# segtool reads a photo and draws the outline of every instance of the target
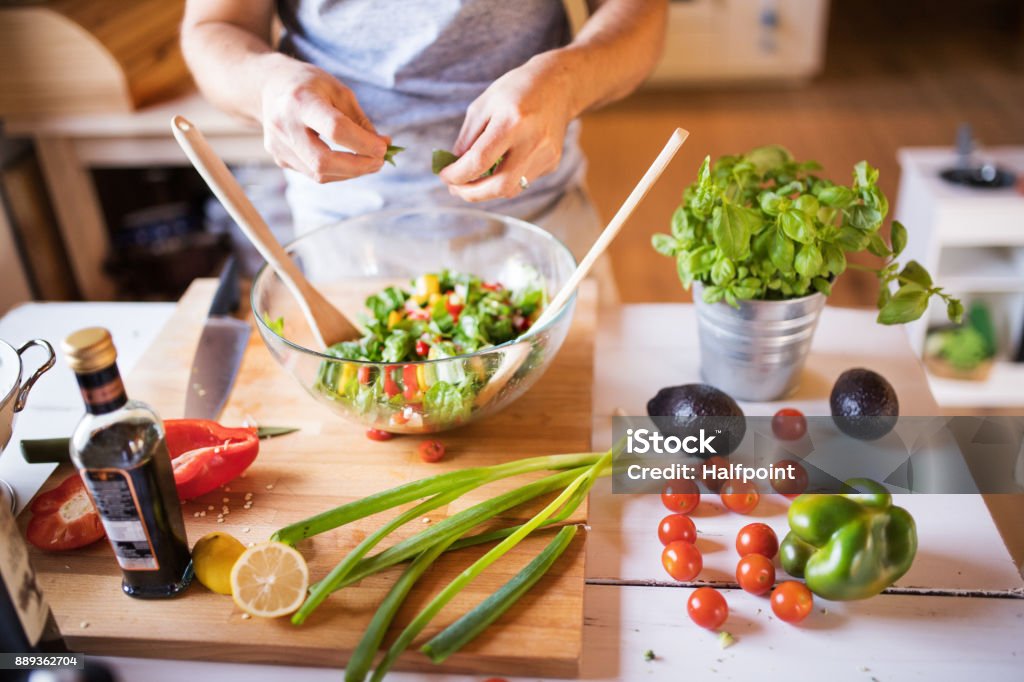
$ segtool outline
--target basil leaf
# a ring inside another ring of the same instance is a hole
[[[678,251],[680,246],[678,241],[673,236],[657,233],[652,236],[651,242],[654,250],[663,255],[670,257],[674,256]]]
[[[820,293],[828,297],[831,293],[831,283],[826,279],[819,277],[812,278],[812,286]]]
[[[842,249],[833,244],[825,244],[823,249],[824,265],[825,270],[830,273],[837,276],[845,271],[847,263],[846,257]]]
[[[791,208],[779,214],[778,220],[780,226],[787,236],[796,241],[805,244],[810,243],[815,239],[816,233],[813,222],[802,210]]]
[[[877,319],[878,323],[888,325],[906,323],[920,318],[927,309],[929,297],[928,291],[915,284],[908,284],[900,288],[890,299],[879,312]]]
[[[280,316],[272,320],[265,311],[261,317],[268,328],[279,336],[284,336],[284,318]]]
[[[846,219],[844,224],[849,225],[857,229],[868,232],[877,230],[882,221],[882,215],[877,209],[864,205],[855,205],[846,209],[844,213]]]
[[[722,300],[725,294],[724,288],[717,286],[708,286],[704,288],[703,299],[706,303],[713,304]]]
[[[821,252],[818,247],[812,244],[805,244],[800,249],[795,258],[794,263],[795,270],[801,275],[807,278],[810,278],[820,273],[822,266],[823,260]]]
[[[931,287],[933,283],[931,276],[924,267],[920,265],[917,261],[911,259],[904,267],[899,275],[900,281],[904,283],[911,283],[916,284],[926,289]]]
[[[817,193],[817,197],[820,203],[833,208],[845,208],[853,202],[855,195],[853,191],[846,187],[838,185],[831,185],[822,189]]]
[[[750,240],[753,234],[759,230],[763,222],[759,214],[754,210],[737,205],[727,201],[722,206],[715,209],[710,225],[712,237],[715,243],[726,257],[736,260],[743,260],[750,254]]]
[[[743,159],[753,165],[754,171],[760,175],[764,175],[770,172],[780,170],[793,163],[793,157],[788,150],[780,145],[766,145],[752,150],[743,155]]]
[[[759,195],[758,200],[761,210],[766,214],[772,216],[776,216],[781,212],[787,208],[789,204],[789,200],[772,191],[765,191]]]
[[[962,320],[964,312],[964,306],[960,300],[955,298],[949,300],[947,304],[947,316],[950,321],[956,324],[960,324]]]
[[[879,234],[875,232],[870,234],[868,241],[867,248],[869,252],[879,257],[884,258],[891,256],[891,251]]]
[[[449,151],[438,149],[432,152],[432,171],[434,174],[438,174],[447,167],[459,159],[459,157]]]
[[[393,166],[397,166],[394,161],[394,157],[398,154],[404,151],[407,148],[390,144],[389,143],[383,160]]]
[[[854,167],[854,178],[856,188],[862,188],[873,187],[877,182],[880,172],[865,161],[860,161]]]
[[[891,233],[890,238],[893,256],[899,256],[907,246],[908,236],[907,230],[903,224],[898,221],[893,221],[891,227]]]
[[[788,273],[793,271],[793,264],[795,251],[793,242],[786,236],[782,230],[777,229],[771,243],[770,258],[772,263],[782,272]]]
[[[892,293],[887,282],[882,282],[880,289],[879,295],[876,302],[876,308],[881,309],[888,303],[892,296]]]
[[[691,253],[684,251],[680,251],[676,257],[677,274],[684,288],[689,289],[695,278],[694,274],[693,257]]]
[[[792,203],[794,207],[804,212],[805,215],[812,219],[817,215],[819,208],[819,202],[813,195],[807,194],[803,194]]]
[[[711,277],[714,284],[721,285],[725,284],[731,281],[735,278],[736,268],[731,260],[723,257],[715,263],[711,270]]]
[[[858,252],[865,249],[871,237],[866,233],[848,226],[845,226],[840,229],[837,242],[846,251]]]
[[[687,214],[684,206],[680,205],[674,212],[671,221],[671,234],[678,240],[683,240],[692,238],[692,233],[690,228]]]
[[[393,329],[388,337],[385,341],[382,353],[382,360],[385,362],[399,362],[405,359],[411,351],[414,344],[414,339],[407,331],[400,329]]]

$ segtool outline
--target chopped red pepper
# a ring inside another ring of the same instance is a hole
[[[363,365],[359,367],[357,374],[359,384],[363,385],[367,385],[372,382],[371,371],[371,367]]]
[[[256,430],[248,427],[240,428],[225,427],[211,420],[191,419],[171,420],[164,421],[167,447],[171,457],[177,491],[181,500],[189,500],[210,492],[234,479],[246,470],[256,458],[259,448],[259,441]]]
[[[454,322],[457,323],[460,315],[465,306],[457,296],[451,293],[445,300],[445,305],[448,312],[451,316]]]
[[[88,545],[104,537],[105,533],[98,513],[80,475],[76,472],[67,477],[58,487],[36,496],[30,507],[32,517],[27,526],[26,533],[29,542],[40,549],[51,551],[61,551],[74,549]]]
[[[425,340],[421,339],[416,341],[415,347],[415,351],[418,356],[425,357],[429,352],[429,346]]]
[[[490,291],[500,291],[504,288],[501,283],[493,282],[481,282],[481,288]]]
[[[404,387],[403,394],[406,399],[410,401],[415,399],[419,393],[419,389],[417,375],[417,367],[414,365],[405,365],[402,370]]]

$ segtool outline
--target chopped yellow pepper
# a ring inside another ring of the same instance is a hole
[[[415,285],[415,292],[412,297],[418,304],[422,305],[429,301],[432,294],[440,294],[440,283],[436,274],[424,274],[417,278]]]
[[[387,327],[390,331],[397,324],[402,320],[402,316],[400,312],[396,310],[391,310],[388,316],[387,323]]]

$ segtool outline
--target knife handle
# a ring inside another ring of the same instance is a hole
[[[238,310],[240,299],[238,268],[237,260],[234,255],[229,255],[222,268],[219,277],[219,282],[210,306],[208,316],[226,316]]]
[[[23,457],[29,464],[54,463],[62,463],[70,461],[70,438],[50,438],[48,439],[33,439],[21,440],[20,445]]]

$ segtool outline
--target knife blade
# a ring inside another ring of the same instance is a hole
[[[237,263],[234,256],[230,256],[221,271],[219,282],[210,307],[193,360],[185,401],[184,418],[217,419],[229,396],[240,366],[252,330],[248,323],[229,316],[233,309],[237,309],[239,297]]]

